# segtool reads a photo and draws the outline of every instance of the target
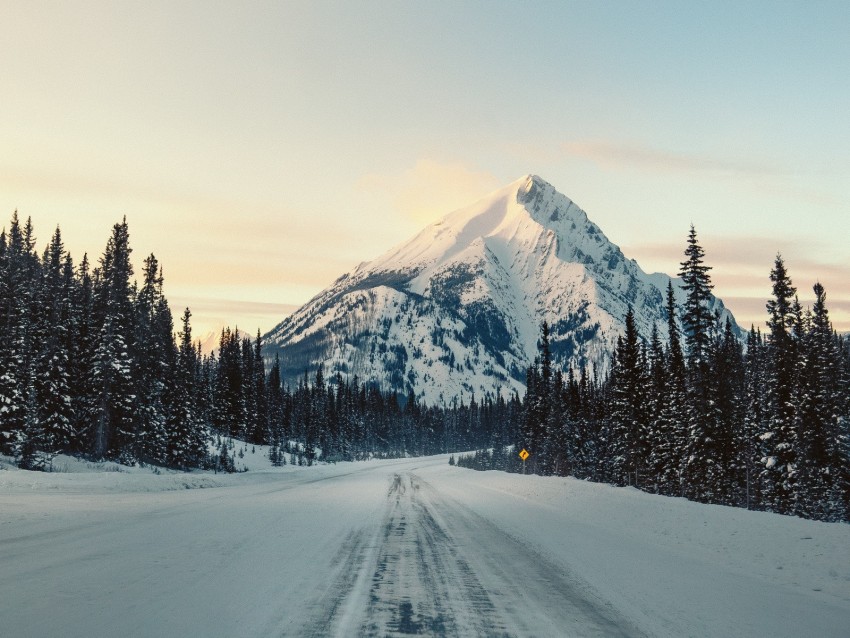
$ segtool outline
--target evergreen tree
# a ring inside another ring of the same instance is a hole
[[[667,284],[666,307],[668,342],[664,358],[665,390],[657,419],[654,426],[654,441],[650,455],[650,460],[656,480],[657,492],[668,495],[681,495],[683,488],[681,481],[681,472],[683,465],[683,455],[687,442],[687,423],[686,367],[682,349],[679,330],[676,319],[677,315],[674,292],[671,281]]]
[[[164,300],[163,291],[164,280],[160,266],[152,253],[144,261],[142,286],[135,298],[133,357],[134,383],[138,397],[135,428],[136,438],[135,448],[138,458],[147,462],[161,464],[170,462],[166,449],[168,445],[166,427],[166,388],[173,386],[174,381],[169,377],[173,374],[176,354],[173,338],[173,323],[170,310]]]
[[[285,463],[285,457],[281,451],[285,444],[284,423],[284,396],[283,392],[279,357],[276,352],[274,362],[271,367],[266,385],[266,399],[268,414],[269,429],[272,449],[270,455],[273,465],[277,466]]]
[[[548,473],[550,469],[550,460],[547,456],[547,428],[551,406],[552,378],[552,364],[548,323],[544,322],[541,327],[541,337],[538,343],[540,355],[533,366],[527,372],[527,385],[525,421],[518,444],[518,449],[525,449],[531,454],[527,463],[529,473]]]
[[[27,397],[30,376],[27,364],[27,353],[29,346],[28,310],[30,289],[27,285],[24,242],[16,210],[12,218],[8,236],[4,233],[3,250],[0,254],[0,452],[17,455],[26,438],[27,424],[29,420]]]
[[[683,281],[682,287],[686,293],[686,299],[682,315],[689,362],[692,367],[700,368],[705,365],[710,344],[713,319],[710,309],[710,293],[713,287],[711,283],[709,272],[712,268],[704,264],[704,250],[698,243],[695,229],[692,224],[690,231],[685,252],[686,260],[681,263],[681,269],[679,274]]]
[[[715,399],[716,391],[716,378],[711,371],[711,358],[716,355],[716,343],[713,338],[714,318],[710,310],[710,293],[712,286],[709,272],[712,268],[704,264],[704,251],[697,241],[696,232],[692,224],[685,252],[686,260],[682,262],[680,274],[686,294],[686,299],[681,318],[685,331],[685,339],[687,346],[687,439],[681,474],[684,494],[692,499],[707,502],[716,502],[722,498],[723,469],[719,456],[719,416]]]
[[[92,443],[94,439],[92,425],[96,420],[96,393],[94,385],[95,355],[95,337],[97,333],[94,324],[93,306],[94,302],[93,282],[89,268],[88,258],[85,253],[76,273],[69,276],[77,281],[73,286],[69,339],[70,390],[72,399],[73,429],[76,435],[70,447],[73,452],[90,454],[92,450]]]
[[[262,353],[262,343],[259,328],[254,345],[253,355],[251,359],[252,364],[251,377],[254,397],[253,432],[249,439],[252,443],[265,444],[270,442],[269,421],[264,360]]]
[[[33,439],[38,449],[50,455],[67,450],[74,436],[69,357],[71,322],[71,302],[73,280],[69,278],[70,265],[65,262],[63,245],[59,228],[57,228],[43,258],[43,275],[39,292],[40,320],[35,380],[36,425],[39,435]]]
[[[190,319],[191,313],[187,307],[182,316],[179,337],[179,346],[172,376],[173,382],[169,387],[165,395],[167,407],[166,438],[168,464],[184,469],[204,464],[208,455],[207,448],[208,434],[197,408],[197,353],[192,343]]]
[[[658,493],[662,493],[663,487],[665,464],[665,459],[660,452],[664,450],[669,438],[669,433],[664,420],[664,409],[669,401],[669,392],[667,362],[657,327],[653,325],[649,349],[648,391],[647,398],[647,473],[644,485],[645,489]]]
[[[232,437],[244,437],[245,421],[246,414],[243,390],[243,377],[242,354],[237,334],[238,330],[232,331],[228,327],[223,329],[220,337],[218,363],[215,375],[214,411],[213,420],[218,431]]]
[[[748,337],[745,362],[744,397],[745,414],[738,447],[739,453],[739,465],[744,471],[744,492],[741,504],[748,509],[761,509],[763,502],[764,484],[763,464],[762,459],[767,456],[769,443],[761,438],[767,427],[768,412],[765,397],[765,348],[760,331],[752,326]]]
[[[841,377],[840,362],[826,305],[826,294],[823,286],[817,282],[813,288],[816,299],[811,313],[803,323],[805,327],[798,350],[800,369],[798,378],[794,429],[797,436],[797,485],[795,511],[800,516],[825,520],[842,520],[844,512],[840,499],[835,499],[834,478],[841,472],[838,454],[838,415],[840,411],[838,381]]]
[[[128,462],[134,461],[136,449],[136,431],[135,426],[136,396],[132,372],[131,344],[133,331],[130,278],[132,274],[127,220],[115,225],[94,279],[94,312],[97,329],[94,358],[93,385],[95,393],[93,411],[93,453],[96,458],[108,457]]]
[[[773,286],[773,298],[767,302],[769,335],[766,401],[768,411],[767,430],[760,435],[768,451],[763,459],[763,496],[766,506],[779,513],[789,513],[793,510],[796,499],[797,452],[798,444],[792,395],[795,381],[796,349],[792,336],[795,325],[794,299],[796,291],[787,272],[781,255],[777,255],[770,277]]]
[[[722,331],[718,329],[715,344],[712,368],[714,392],[713,404],[716,416],[716,426],[712,443],[716,453],[718,469],[713,490],[715,495],[714,502],[730,505],[737,505],[742,501],[745,490],[745,467],[741,464],[738,446],[741,440],[742,430],[745,380],[743,354],[740,342],[733,332],[731,321],[727,318]]]
[[[610,443],[610,479],[617,484],[639,486],[646,479],[647,431],[646,391],[648,376],[633,312],[630,306],[625,321],[626,325],[624,337],[618,339],[616,358],[612,367],[610,383],[611,391],[609,439]]]

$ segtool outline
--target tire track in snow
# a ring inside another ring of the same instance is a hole
[[[313,619],[299,635],[308,636],[393,636],[416,635],[441,636],[635,636],[641,633],[622,619],[616,611],[605,604],[586,585],[483,518],[442,495],[413,473],[394,474],[388,484],[384,516],[371,528],[350,533],[335,558],[336,577],[314,606]]]
[[[507,625],[507,635],[518,636],[620,637],[643,636],[642,632],[596,594],[588,584],[574,576],[564,566],[553,563],[534,550],[461,504],[441,495],[428,483],[414,476],[424,500],[429,502],[428,511],[437,518],[436,524],[453,542],[449,552],[459,555],[459,560],[468,562],[468,566],[487,586],[488,594]]]

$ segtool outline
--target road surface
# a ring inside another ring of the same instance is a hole
[[[759,635],[764,629],[790,636],[804,628],[812,635],[841,635],[850,607],[834,597],[801,596],[780,587],[759,592],[765,581],[663,548],[624,533],[575,520],[561,505],[488,487],[544,479],[449,469],[444,458],[346,464],[232,479],[232,486],[152,493],[88,493],[85,489],[0,496],[0,636],[141,636],[497,636]],[[769,616],[795,613],[799,623]],[[645,582],[645,592],[632,592],[634,582]]]

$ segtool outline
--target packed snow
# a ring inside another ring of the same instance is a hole
[[[584,636],[846,636],[850,620],[850,526],[695,503],[571,479],[473,471],[449,466],[446,456],[272,469],[260,445],[242,459],[252,470],[243,474],[165,473],[57,459],[59,473],[22,472],[3,462],[0,474],[0,631],[5,636],[329,636],[422,634],[427,635]]]

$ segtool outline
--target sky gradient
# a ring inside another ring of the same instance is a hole
[[[16,209],[34,222],[41,250],[58,223],[74,259],[101,255],[112,224],[127,215],[136,264],[153,251],[164,266],[166,293],[176,313],[190,305],[196,337],[227,324],[247,331],[266,330],[360,261],[370,260],[436,219],[527,173],[538,174],[579,204],[609,237],[648,271],[677,272],[690,223],[696,226],[719,294],[744,326],[764,324],[773,258],[780,251],[805,304],[817,279],[824,285],[835,327],[850,331],[850,3],[842,2],[291,2],[0,2],[0,90],[0,227]]]

